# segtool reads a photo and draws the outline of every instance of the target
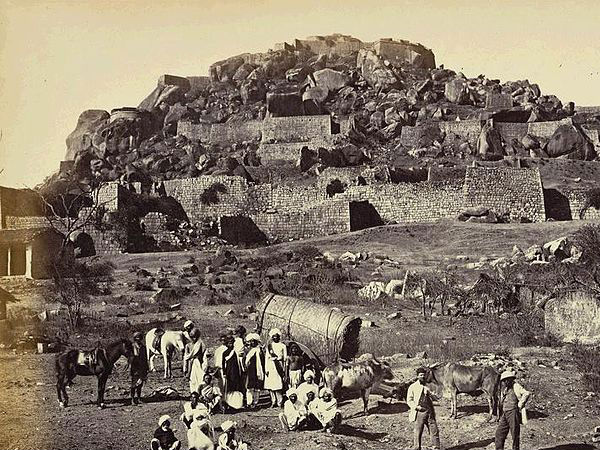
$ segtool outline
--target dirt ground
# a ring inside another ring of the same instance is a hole
[[[496,333],[496,328],[484,319],[451,320],[447,317],[437,317],[427,321],[420,319],[414,305],[339,305],[340,309],[375,322],[378,328],[364,328],[361,332],[361,351],[386,356],[412,349],[435,354],[441,345],[470,346],[475,353],[492,351],[513,356],[523,363],[522,384],[534,394],[530,406],[530,421],[521,433],[522,449],[586,450],[596,448],[591,442],[593,427],[600,425],[600,401],[598,396],[588,395],[581,383],[580,376],[569,361],[568,348],[524,348]],[[166,414],[178,419],[184,398],[162,399],[148,397],[142,406],[126,406],[129,382],[124,360],[119,362],[108,382],[107,407],[102,411],[92,404],[96,394],[96,378],[77,377],[69,392],[71,399],[68,409],[60,409],[55,396],[54,355],[0,350],[0,449],[147,449],[159,415]],[[381,253],[400,262],[403,268],[429,267],[462,254],[462,261],[478,261],[482,255],[489,258],[509,256],[515,243],[523,248],[568,234],[577,229],[574,223],[558,223],[480,226],[444,222],[434,225],[394,226],[282,245],[290,249],[307,243],[338,255],[345,251]],[[339,402],[345,420],[337,435],[314,432],[283,433],[277,418],[278,411],[271,408],[212,417],[216,427],[229,418],[239,422],[239,435],[258,449],[354,449],[393,450],[411,448],[411,428],[405,402],[371,395],[369,416],[361,416],[362,404],[358,399],[344,399]],[[112,294],[95,298],[92,308],[97,314],[97,324],[80,335],[71,334],[69,340],[85,348],[98,339],[107,342],[121,333],[149,329],[156,322],[163,322],[167,328],[180,327],[184,317],[195,321],[209,347],[214,347],[220,330],[242,323],[251,330],[253,323],[245,312],[245,304],[202,306],[193,297],[183,299],[181,309],[175,312],[138,311],[124,316],[108,297],[124,294],[132,276],[128,269],[133,264],[152,271],[168,265],[178,268],[186,264],[191,256],[202,258],[200,251],[161,254],[121,255],[111,259],[117,266]],[[449,419],[450,401],[444,398],[436,406],[443,449],[492,449],[495,424],[486,422],[487,401],[482,397],[459,396],[459,420]],[[146,397],[158,388],[169,386],[186,396],[189,388],[177,361],[173,380],[163,380],[161,372],[151,374],[143,392]],[[402,355],[389,360],[398,382],[411,381],[418,365],[435,362]],[[23,302],[30,308],[50,307],[36,288],[42,285],[18,287],[29,294]],[[175,419],[176,435],[186,444],[184,425]],[[387,320],[390,309],[402,311],[401,320]],[[262,249],[242,251],[246,255],[259,254]],[[138,297],[151,295],[147,293],[135,293]],[[365,273],[373,269],[366,264]],[[554,360],[558,364],[543,364]]]
[[[108,382],[107,407],[102,411],[91,403],[96,391],[95,378],[77,377],[76,385],[70,388],[71,404],[66,410],[58,407],[53,380],[53,355],[12,355],[4,353],[0,357],[0,441],[1,449],[146,449],[158,417],[165,413],[177,418],[182,412],[182,399],[155,401],[150,399],[141,406],[125,406],[128,381],[124,363],[119,364]],[[362,402],[358,399],[342,400],[340,404],[345,420],[337,435],[314,432],[283,433],[276,417],[278,410],[268,408],[256,411],[213,416],[215,426],[231,418],[240,424],[239,434],[257,449],[387,449],[391,450],[410,448],[411,430],[405,403],[372,395],[370,401],[370,416],[361,416]],[[534,395],[530,408],[530,422],[522,431],[522,449],[593,449],[590,432],[599,424],[600,408],[597,397],[589,397],[580,384],[579,375],[568,366],[557,369],[531,365],[522,382]],[[493,448],[494,424],[486,422],[487,404],[485,399],[459,396],[459,419],[449,419],[449,400],[443,399],[436,408],[443,446],[447,449]],[[151,375],[143,391],[147,395],[158,387],[170,386],[185,395],[187,384],[178,368],[173,380],[165,380],[157,373]],[[393,365],[398,380],[410,380],[416,367],[424,362],[417,359],[408,359],[403,363]],[[553,352],[550,356],[542,349],[519,349],[520,360],[526,364],[539,357],[561,357]],[[185,441],[184,424],[174,421],[178,437]]]

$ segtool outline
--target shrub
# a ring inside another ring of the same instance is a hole
[[[219,194],[227,193],[227,189],[225,185],[219,182],[213,184],[204,191],[200,196],[200,200],[203,205],[211,205],[219,203],[220,199],[219,198]]]
[[[572,347],[572,352],[571,352],[574,363],[582,374],[582,379],[587,389],[600,394],[600,347],[588,347],[578,344],[577,344]]]

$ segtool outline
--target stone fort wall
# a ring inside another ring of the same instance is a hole
[[[483,206],[491,209],[497,213],[508,212],[511,221],[517,221],[524,218],[533,222],[545,221],[546,217],[542,182],[539,169],[496,168],[483,168],[467,167],[464,185],[464,207],[470,207]]]
[[[521,140],[525,135],[529,134],[542,139],[549,139],[560,125],[572,125],[571,117],[556,121],[524,123],[495,122],[493,126],[500,134],[505,142],[509,143],[514,139]],[[453,134],[468,141],[472,148],[476,148],[478,139],[485,121],[475,120],[457,121],[439,122],[436,124],[440,130],[448,135]],[[404,146],[411,147],[415,147],[418,143],[418,138],[424,128],[433,126],[427,125],[425,126],[403,127],[401,133],[401,142]]]

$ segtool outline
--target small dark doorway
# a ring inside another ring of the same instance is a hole
[[[547,218],[551,218],[555,220],[563,221],[568,220],[572,220],[572,218],[569,199],[566,196],[556,189],[544,189],[544,199],[546,214]]]
[[[383,225],[383,221],[376,209],[372,204],[367,201],[355,201],[350,203],[350,230],[354,231]]]
[[[250,217],[240,216],[235,216],[227,217],[225,216],[220,218],[221,233],[221,237],[232,244],[262,244],[267,242],[267,236],[261,231]]]
[[[10,265],[10,275],[25,275],[26,267],[26,248],[25,244],[20,243],[16,243],[11,245],[10,252],[11,252]]]
[[[1,245],[0,248],[0,276],[4,276],[8,275],[8,247],[5,245]]]

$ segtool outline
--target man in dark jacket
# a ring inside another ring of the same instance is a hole
[[[130,366],[131,386],[130,391],[132,404],[139,404],[141,400],[141,393],[142,387],[147,378],[149,368],[147,358],[147,350],[144,344],[144,335],[140,332],[135,332],[133,338],[134,356],[131,357],[130,362]]]

